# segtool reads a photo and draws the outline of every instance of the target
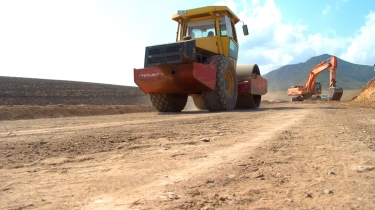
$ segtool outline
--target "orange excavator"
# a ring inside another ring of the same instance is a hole
[[[312,68],[307,78],[305,86],[293,86],[288,89],[288,96],[292,96],[292,101],[301,101],[312,98],[317,99],[321,99],[321,86],[320,82],[315,81],[316,77],[325,70],[330,69],[330,85],[329,89],[328,100],[333,100],[337,101],[341,99],[344,90],[340,87],[336,87],[336,79],[337,63],[337,59],[334,55],[332,57],[324,61]]]

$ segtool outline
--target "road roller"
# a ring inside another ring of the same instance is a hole
[[[144,93],[149,95],[153,107],[160,112],[180,112],[185,108],[189,95],[193,100],[195,106],[201,110],[207,110],[212,112],[229,111],[236,109],[259,109],[261,101],[261,96],[267,93],[267,80],[261,76],[258,64],[237,65],[239,47],[235,24],[242,23],[242,30],[244,37],[249,34],[247,25],[243,23],[227,6],[209,6],[186,10],[179,10],[171,18],[177,23],[176,41],[172,43],[149,46],[145,48],[144,68],[134,68],[134,82]]]

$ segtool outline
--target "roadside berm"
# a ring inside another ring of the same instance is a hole
[[[373,79],[369,81],[365,87],[363,87],[363,88],[358,96],[352,99],[351,101],[358,103],[370,104],[374,104],[375,106],[375,78],[373,78]]]

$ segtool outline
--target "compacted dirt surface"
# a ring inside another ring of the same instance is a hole
[[[114,107],[108,108],[116,111],[107,115],[63,117],[51,114],[42,118],[10,120],[4,119],[0,121],[0,209],[375,209],[375,106],[370,103],[365,105],[353,102],[340,102],[321,101],[294,103],[263,102],[259,110],[244,110],[214,113],[187,109],[180,113],[158,113],[145,106],[143,111],[136,105],[134,111]]]

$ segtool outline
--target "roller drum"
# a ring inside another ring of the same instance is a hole
[[[261,95],[247,94],[249,95],[238,95],[236,104],[235,109],[258,109],[260,105],[261,101]],[[249,78],[254,78],[254,76],[259,75],[260,77],[260,72],[259,68],[257,64],[248,64],[246,65],[237,65],[236,72],[237,80],[238,82],[242,82],[251,79]]]
[[[236,71],[237,79],[239,82],[244,81],[251,77],[253,74],[260,75],[260,71],[258,65],[256,64],[249,64],[245,65],[237,65]]]

